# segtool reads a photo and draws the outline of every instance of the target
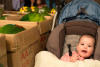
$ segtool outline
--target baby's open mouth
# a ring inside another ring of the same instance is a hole
[[[86,50],[82,50],[82,52],[87,53],[87,51]]]

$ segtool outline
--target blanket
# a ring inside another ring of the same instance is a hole
[[[42,51],[38,53],[35,58],[35,66],[33,67],[100,67],[100,61],[91,59],[86,59],[83,61],[70,62],[66,62],[62,61],[59,59],[53,54],[47,51]]]

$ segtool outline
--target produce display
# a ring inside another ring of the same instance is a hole
[[[20,19],[22,21],[40,22],[45,20],[45,17],[44,16],[50,16],[50,14],[49,13],[51,12],[49,8],[46,7],[42,7],[42,8],[36,8],[36,7],[32,7],[35,8],[35,10],[33,12],[31,12],[25,15]],[[25,9],[25,8],[24,11],[30,11]],[[36,9],[37,9],[37,10]]]
[[[19,13],[24,14],[32,12],[38,12],[39,10],[40,9],[34,6],[30,7],[24,6],[21,8],[20,9]]]
[[[29,21],[36,22],[40,22],[45,20],[44,16],[39,13],[31,13],[24,15],[21,19],[21,21]]]
[[[45,12],[48,12],[49,14],[50,10],[48,7],[46,7],[41,8],[45,10]]]
[[[5,20],[6,18],[6,16],[2,16],[1,15],[0,20]]]
[[[50,16],[49,12],[50,14],[50,9],[46,7],[42,7],[44,8],[39,9],[39,13],[41,13],[41,15],[46,16]]]
[[[22,9],[21,7],[19,12],[20,14],[18,15],[23,14],[23,17],[20,18],[20,21],[24,21],[37,22],[41,22],[47,19],[46,18],[45,16],[51,16],[50,12],[51,13],[53,13],[51,14],[55,13],[55,10],[54,9],[50,10],[49,8],[45,6],[41,8],[35,7],[36,6],[29,7],[23,6]],[[2,16],[1,18],[0,16],[0,20],[2,20],[6,19],[6,16]],[[25,12],[26,12],[26,13],[25,14]],[[9,17],[9,16],[8,15],[8,17]]]
[[[56,9],[53,8],[51,11],[51,14],[55,14],[56,13]]]
[[[45,16],[50,16],[49,12],[50,14],[50,9],[47,7],[43,7],[39,9],[39,13],[40,13]]]
[[[40,22],[45,20],[45,17],[43,16],[50,16],[49,12],[50,13],[51,12],[49,8],[47,7],[38,8],[33,6],[33,7],[28,8],[30,7],[24,7],[20,8],[20,12],[29,12],[23,16],[20,20],[23,21],[27,21],[36,22]]]
[[[1,27],[0,28],[0,33],[9,34],[16,34],[17,33],[25,30],[26,29],[21,26],[14,24],[7,24]]]

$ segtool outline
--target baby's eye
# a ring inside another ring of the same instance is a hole
[[[83,45],[85,44],[80,44]]]
[[[90,45],[88,45],[88,47],[93,47]]]

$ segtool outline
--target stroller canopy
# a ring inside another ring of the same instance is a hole
[[[93,0],[72,0],[71,2],[65,5],[61,12],[59,16],[58,23],[61,24],[64,20],[66,18],[65,22],[66,20],[69,21],[67,20],[78,19],[89,19],[95,21],[96,21],[97,24],[100,25],[100,5]],[[81,10],[82,7],[84,10],[84,14],[77,15]]]

